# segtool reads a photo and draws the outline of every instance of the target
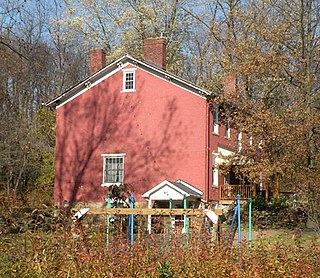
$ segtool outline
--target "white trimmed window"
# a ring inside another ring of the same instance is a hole
[[[123,72],[123,85],[122,92],[135,92],[135,73],[136,69],[124,69]]]
[[[219,134],[219,108],[218,106],[214,108],[213,113],[213,133],[218,134]]]
[[[213,159],[212,176],[212,186],[217,187],[218,187],[219,182],[218,181],[219,176],[218,171],[218,155],[219,157],[218,153],[213,153],[212,156],[213,154]]]
[[[123,183],[124,181],[124,160],[125,154],[102,154],[103,160],[103,179],[102,186],[109,186],[114,184],[119,185]]]
[[[242,133],[240,130],[237,135],[237,149],[239,153],[242,149]]]
[[[248,140],[249,145],[252,146],[253,142],[253,136],[251,135],[249,135]]]
[[[230,138],[231,136],[231,130],[229,120],[226,121],[225,130],[225,136],[226,138]]]
[[[224,183],[225,185],[229,185],[230,183],[230,172],[228,173],[224,176]]]

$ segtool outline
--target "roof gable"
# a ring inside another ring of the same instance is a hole
[[[153,200],[183,200],[184,196],[189,197],[201,198],[203,194],[202,192],[193,186],[184,182],[180,180],[175,181],[177,182],[173,182],[166,180],[164,180],[164,181],[154,187],[142,195],[142,197]]]
[[[157,67],[151,64],[138,60],[134,58],[129,55],[126,55],[104,67],[69,89],[61,95],[46,103],[46,106],[51,107],[57,108],[72,100],[95,86],[112,75],[123,69],[130,64],[153,75],[174,85],[184,89],[189,92],[197,95],[202,98],[206,98],[207,96],[211,95],[211,93],[179,77],[169,73],[164,70]]]

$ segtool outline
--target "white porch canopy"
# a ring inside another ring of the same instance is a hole
[[[183,200],[185,195],[187,199],[188,198],[197,199],[201,199],[204,193],[195,187],[181,180],[176,180],[178,181],[173,182],[166,180],[164,180],[164,181],[160,183],[142,195],[142,196],[150,201],[160,201],[179,200]]]
[[[172,202],[178,202],[182,204],[185,196],[187,203],[200,201],[203,195],[203,192],[191,185],[181,180],[176,180],[178,181],[173,182],[165,180],[160,183],[142,195],[142,196],[148,200],[148,208],[152,208],[153,204],[158,201],[168,201],[168,204],[172,199]],[[148,230],[151,234],[152,223],[151,219],[151,215],[148,215]],[[173,228],[175,225],[175,218],[171,218]],[[179,221],[185,221],[186,217],[185,215],[183,220]]]

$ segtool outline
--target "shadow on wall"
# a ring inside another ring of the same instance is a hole
[[[160,113],[158,108],[153,103],[149,104],[144,103],[140,93],[122,94],[107,83],[96,85],[96,87],[61,107],[57,111],[57,132],[55,190],[55,202],[62,203],[66,201],[72,204],[76,202],[103,202],[108,189],[101,187],[102,180],[103,162],[101,154],[114,153],[126,153],[125,162],[125,181],[133,184],[135,188],[135,194],[140,195],[164,179],[174,177],[176,163],[189,158],[185,155],[187,150],[184,140],[192,131],[192,126],[184,124],[178,116],[179,110],[177,99],[173,96],[169,99],[163,99],[161,105],[166,108]],[[159,114],[154,119],[158,122],[146,121],[147,117],[153,118],[154,112]]]

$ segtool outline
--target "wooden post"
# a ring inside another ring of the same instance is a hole
[[[268,186],[266,183],[265,192],[265,198],[267,202],[269,199],[269,191]]]
[[[219,215],[218,220],[217,226],[218,224],[217,231],[217,243],[219,244],[223,243],[222,240],[222,231],[221,222],[221,218]]]
[[[256,186],[258,185],[254,184],[252,186],[252,194],[253,192],[252,197],[255,197],[257,194],[257,190]]]
[[[276,199],[279,195],[279,175],[277,172],[276,177],[276,188],[275,189],[274,196]]]
[[[211,240],[213,244],[217,244],[219,241],[219,237],[220,221],[220,217],[218,217],[218,220],[216,224],[213,224],[211,234]]]

